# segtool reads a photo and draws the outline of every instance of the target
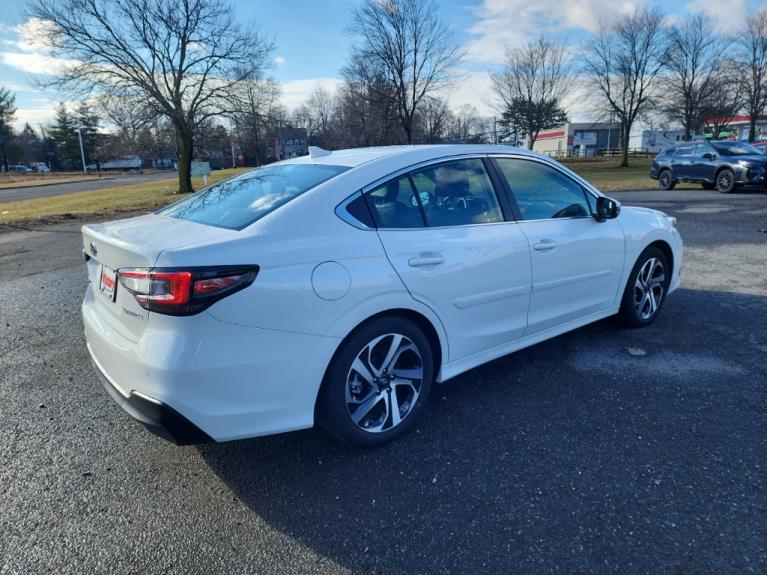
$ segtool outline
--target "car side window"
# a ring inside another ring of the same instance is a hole
[[[424,227],[424,222],[419,205],[407,176],[403,176],[389,181],[367,193],[369,207],[373,213],[378,228],[419,228]]]
[[[499,222],[504,221],[503,214],[491,180],[481,159],[465,159],[442,163],[424,168],[410,174],[425,214],[427,225],[431,227],[452,226]]]
[[[697,158],[702,158],[704,154],[715,154],[715,151],[713,147],[707,144],[696,145],[695,156]]]
[[[684,146],[686,147],[681,147],[677,149],[676,153],[674,155],[675,158],[686,157],[692,157],[694,150],[694,146]]]
[[[586,217],[591,216],[593,206],[588,199],[589,194],[577,182],[551,167],[538,162],[511,158],[497,158],[496,162],[507,181],[519,208],[523,220],[538,220],[571,217]]]

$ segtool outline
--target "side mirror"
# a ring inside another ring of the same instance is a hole
[[[620,213],[620,203],[613,199],[599,195],[596,202],[596,212],[593,217],[600,222],[610,219],[617,218]]]
[[[716,154],[711,152],[707,152],[703,154],[703,158],[705,159],[712,160],[716,159]]]

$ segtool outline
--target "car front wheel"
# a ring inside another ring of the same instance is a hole
[[[381,445],[399,437],[413,425],[429,394],[434,374],[434,363],[430,344],[422,330],[407,318],[396,316],[375,318],[357,330],[341,345],[329,368],[318,397],[317,414],[320,424],[327,430],[344,441],[356,445],[370,447]]]
[[[656,318],[664,302],[672,271],[665,255],[659,248],[651,246],[642,253],[635,264],[630,275],[624,293],[619,314],[627,324],[634,327],[640,327],[648,325]]]
[[[726,168],[717,173],[716,184],[717,190],[722,193],[730,193],[736,188],[735,173],[730,169]]]

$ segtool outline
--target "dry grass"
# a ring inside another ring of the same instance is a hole
[[[177,191],[177,180],[171,179],[81,193],[12,202],[0,203],[0,224],[7,223],[37,222],[51,220],[115,214],[155,209],[173,202],[181,198]],[[214,171],[208,179],[208,183],[213,183],[248,170],[239,168]],[[193,185],[197,190],[203,186],[203,178],[193,178]]]

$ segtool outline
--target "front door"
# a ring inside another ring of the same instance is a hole
[[[469,158],[434,164],[394,179],[366,193],[375,216],[379,234],[388,258],[413,297],[433,309],[441,319],[448,335],[449,361],[454,361],[523,337],[526,328],[531,285],[531,267],[528,243],[518,224],[512,221],[507,221],[483,159]]]
[[[532,266],[532,289],[526,336],[613,307],[619,293],[625,255],[625,244],[623,230],[616,219],[598,222],[592,216],[596,198],[568,175],[540,161],[512,158],[495,158],[499,169],[506,179],[519,210],[520,226],[529,243]]]

